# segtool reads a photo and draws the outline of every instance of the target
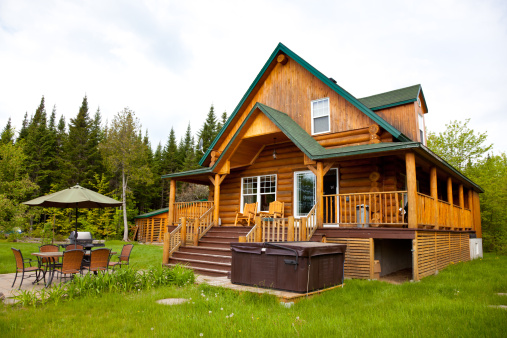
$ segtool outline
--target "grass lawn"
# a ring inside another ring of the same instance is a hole
[[[35,256],[29,255],[33,252],[38,252],[40,244],[17,242],[12,243],[5,240],[0,240],[0,274],[11,273],[15,273],[15,260],[11,248],[20,249],[25,259],[26,258],[36,258]],[[129,263],[140,269],[145,269],[151,265],[161,264],[162,260],[162,246],[154,245],[147,245],[139,244],[136,242],[131,242],[134,246]],[[120,253],[123,245],[127,243],[117,240],[109,240],[105,243],[107,248],[111,248],[113,252]]]
[[[132,336],[198,336],[211,337],[234,336],[262,337],[291,336],[320,337],[325,336],[479,336],[496,337],[505,336],[507,329],[507,310],[487,307],[491,305],[507,304],[507,296],[498,296],[497,293],[507,293],[507,257],[487,253],[484,259],[450,266],[435,276],[428,277],[417,283],[406,283],[402,285],[393,285],[378,281],[346,280],[345,286],[299,302],[289,308],[283,306],[272,296],[242,293],[206,285],[180,287],[164,287],[128,294],[110,294],[73,300],[34,308],[0,305],[0,331],[3,336],[85,336],[94,337],[111,336],[115,337]],[[155,300],[172,297],[192,298],[188,303],[174,306],[158,305]],[[135,247],[141,254],[151,246]]]

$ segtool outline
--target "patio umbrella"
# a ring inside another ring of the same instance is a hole
[[[80,186],[76,184],[75,186],[55,193],[39,197],[29,201],[23,202],[23,204],[31,206],[53,207],[60,208],[76,208],[76,221],[75,238],[76,240],[78,235],[77,230],[77,223],[78,219],[77,210],[79,208],[93,208],[114,207],[121,206],[122,202],[116,200]]]

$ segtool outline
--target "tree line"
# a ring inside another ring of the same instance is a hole
[[[112,208],[82,210],[78,213],[82,231],[91,231],[97,237],[113,238],[122,235],[126,238],[129,223],[133,223],[133,216],[168,206],[168,181],[160,179],[163,174],[199,168],[198,162],[228,118],[225,111],[218,119],[212,105],[201,127],[194,138],[190,122],[184,136],[178,142],[174,130],[170,130],[166,144],[158,144],[154,152],[146,130],[143,135],[140,122],[133,111],[127,108],[117,113],[109,125],[103,125],[100,109],[90,114],[86,95],[75,117],[69,119],[68,124],[63,115],[57,120],[56,106],[47,115],[44,96],[33,115],[26,113],[19,131],[14,130],[9,119],[0,136],[0,231],[9,232],[16,228],[43,236],[53,232],[67,235],[71,230],[75,210],[50,208],[29,208],[20,202],[71,187],[77,184],[124,202],[124,206],[119,211]],[[207,188],[180,183],[178,187],[178,200],[190,200],[208,197]]]

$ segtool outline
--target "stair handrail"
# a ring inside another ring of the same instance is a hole
[[[250,243],[255,242],[257,237],[257,233],[258,229],[259,229],[257,224],[255,224],[252,228],[246,235],[246,242]]]
[[[306,232],[307,236],[306,241],[309,241],[314,234],[317,229],[317,218],[316,211],[317,213],[318,201],[312,208],[305,218],[306,218]]]
[[[182,244],[180,231],[182,226],[181,222],[170,234],[169,240],[170,244],[169,249],[169,257],[171,257],[172,253],[178,249],[181,245]]]
[[[200,240],[215,224],[214,219],[213,221],[214,211],[214,204],[199,218],[198,223],[198,240]]]

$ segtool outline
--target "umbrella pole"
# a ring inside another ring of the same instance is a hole
[[[78,232],[77,234],[78,226],[78,213],[77,202],[76,204],[76,209],[75,207],[76,212],[76,216],[75,229],[75,249],[77,249],[77,244]]]

